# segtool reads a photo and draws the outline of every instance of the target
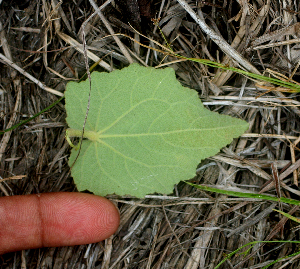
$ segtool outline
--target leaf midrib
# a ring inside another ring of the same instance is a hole
[[[130,137],[151,136],[155,136],[159,135],[161,136],[165,135],[172,134],[187,132],[198,132],[200,133],[204,131],[210,131],[224,129],[230,129],[235,126],[233,125],[231,126],[227,126],[211,128],[191,129],[176,130],[163,132],[158,133],[158,132],[151,133],[147,133],[125,134],[99,134],[98,132],[99,138],[99,139],[108,138]]]

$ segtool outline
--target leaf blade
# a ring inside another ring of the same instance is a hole
[[[230,143],[233,137],[237,137],[248,128],[248,124],[244,121],[206,110],[201,102],[196,91],[183,87],[176,79],[174,70],[170,68],[159,70],[143,67],[133,64],[126,68],[108,73],[92,73],[92,86],[90,108],[85,130],[97,133],[97,140],[83,140],[81,153],[72,170],[72,175],[79,190],[87,189],[99,195],[114,193],[121,195],[129,195],[140,197],[152,192],[170,193],[175,183],[193,177],[198,163],[203,159],[216,154],[220,148]],[[66,98],[67,121],[71,129],[81,129],[84,118],[88,95],[88,82],[69,83],[65,94]],[[69,165],[73,162],[77,153],[73,148],[69,161]]]

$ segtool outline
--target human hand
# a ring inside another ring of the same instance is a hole
[[[116,231],[119,225],[119,213],[116,207],[108,200],[102,197],[83,193],[73,193],[60,192],[56,193],[51,193],[2,197],[0,199],[0,254],[25,249],[79,245],[92,243],[101,241],[109,237]]]

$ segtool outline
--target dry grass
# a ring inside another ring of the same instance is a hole
[[[128,25],[127,21],[149,38],[162,44],[166,44],[156,26],[151,23],[150,18],[159,17],[162,30],[175,52],[188,57],[208,59],[230,65],[237,65],[208,36],[177,1],[138,1],[144,3],[151,2],[150,10],[148,5],[132,8],[133,15],[118,8],[111,3],[88,20],[95,11],[91,1],[17,1],[0,1],[0,37],[2,57],[0,61],[0,82],[1,128],[5,129],[37,113],[55,101],[63,92],[67,81],[80,78],[85,73],[84,45],[85,40],[90,66],[101,58],[98,70],[117,69],[134,62],[150,66],[164,65],[173,67],[182,84],[197,90],[204,103],[209,109],[247,120],[251,124],[247,134],[231,143],[217,155],[201,163],[193,181],[197,183],[224,185],[245,190],[259,191],[263,188],[266,193],[276,194],[272,175],[277,166],[281,188],[281,195],[299,200],[298,182],[299,167],[291,165],[299,159],[299,94],[272,90],[266,85],[256,85],[251,81],[227,71],[216,70],[191,61],[179,61],[175,58],[145,48],[123,36],[112,34],[119,33],[126,34],[146,45],[158,48],[154,43],[140,36]],[[1,268],[135,268],[176,268],[195,269],[214,268],[227,254],[246,243],[257,240],[300,240],[298,229],[294,223],[271,210],[278,204],[205,193],[182,183],[175,187],[174,193],[168,196],[150,195],[141,200],[110,196],[121,211],[121,224],[117,233],[104,242],[81,246],[30,250],[2,255]],[[298,63],[300,58],[299,47],[299,1],[254,0],[246,1],[209,1],[188,1],[189,6],[220,36],[235,49],[244,60],[261,73],[292,77],[295,81],[299,80]],[[70,148],[64,138],[66,126],[64,105],[61,103],[28,124],[1,136],[0,153],[1,178],[5,180],[0,183],[1,196],[60,191],[76,191],[67,162]],[[269,262],[297,251],[297,244],[256,244],[247,256],[239,255],[224,263],[220,268],[261,268]],[[275,264],[269,268],[300,268],[300,259],[296,256]],[[283,211],[299,216],[299,208],[283,204]],[[21,68],[22,74],[13,67],[9,67],[9,60]]]

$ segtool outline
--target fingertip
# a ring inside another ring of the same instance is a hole
[[[89,194],[79,193],[47,193],[39,195],[26,195],[6,197],[1,197],[0,210],[0,254],[25,249],[45,247],[53,247],[79,245],[93,243],[101,241],[111,236],[118,228],[120,221],[119,211],[112,202],[105,198]]]
[[[120,217],[119,212],[115,205],[110,201],[108,199],[90,194],[78,193],[58,193],[54,195],[51,193],[41,196],[41,212],[47,212],[47,214],[43,214],[44,226],[44,237],[43,241],[46,246],[56,246],[64,242],[64,245],[74,245],[87,244],[101,241],[111,236],[118,228],[120,221]],[[58,235],[57,231],[61,231]]]

